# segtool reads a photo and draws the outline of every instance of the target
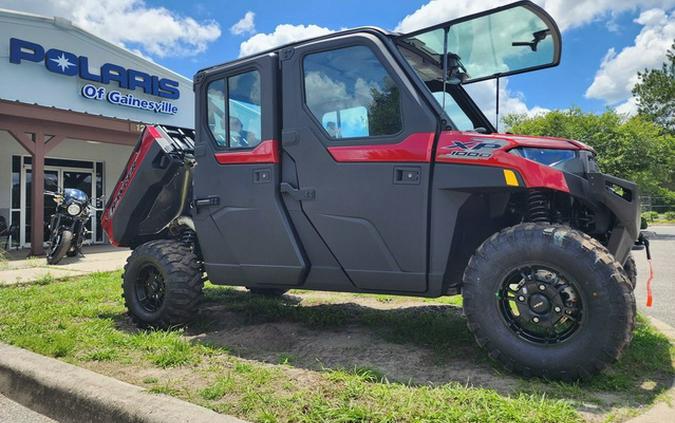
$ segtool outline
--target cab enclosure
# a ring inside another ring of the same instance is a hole
[[[179,216],[191,217],[204,267],[211,282],[225,284],[436,296],[459,292],[465,266],[478,245],[499,229],[528,220],[566,223],[599,238],[623,263],[637,235],[637,190],[633,183],[599,174],[591,148],[575,141],[498,134],[464,89],[462,85],[558,65],[562,40],[556,24],[544,10],[529,2],[523,1],[406,34],[393,34],[376,28],[359,28],[304,41],[200,71],[195,76],[196,138],[191,130],[156,125],[146,128],[109,202],[103,223],[113,244],[135,247],[150,239],[167,236]]]

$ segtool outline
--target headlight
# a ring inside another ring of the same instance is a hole
[[[81,207],[77,204],[71,204],[67,207],[67,211],[69,215],[73,216],[77,216],[81,211]]]
[[[511,153],[547,166],[558,168],[564,168],[564,163],[577,159],[577,151],[573,150],[555,149],[548,149],[532,148],[520,147],[508,151]]]

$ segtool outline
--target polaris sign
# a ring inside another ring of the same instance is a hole
[[[157,102],[138,98],[131,94],[125,94],[112,87],[108,88],[91,84],[84,85],[81,90],[81,94],[86,98],[98,100],[106,100],[112,104],[137,108],[162,113],[176,114],[178,108],[166,100],[174,100],[180,97],[179,85],[178,81],[160,77],[136,70],[109,63],[103,64],[97,72],[90,72],[88,56],[77,56],[70,52],[54,48],[47,50],[39,44],[15,38],[10,38],[10,63],[21,64],[22,61],[43,62],[48,71],[67,76],[77,76],[84,80],[107,85],[114,83],[121,89],[134,90],[139,88],[146,94],[161,98]]]

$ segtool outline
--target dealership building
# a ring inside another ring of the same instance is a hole
[[[45,17],[0,9],[0,219],[15,230],[10,242],[13,247],[31,247],[31,254],[42,254],[47,233],[45,222],[54,211],[55,202],[43,192],[72,188],[80,189],[93,198],[110,194],[145,124],[157,123],[193,128],[194,99],[191,80],[79,28],[66,19]],[[103,243],[107,240],[99,224],[104,202],[98,202],[90,224],[90,243]],[[0,247],[4,247],[5,238],[0,236]]]

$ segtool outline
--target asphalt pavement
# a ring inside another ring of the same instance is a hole
[[[642,312],[675,327],[675,225],[656,225],[648,228],[647,232],[652,232],[649,237],[654,277],[652,285],[653,297],[653,308],[646,308],[646,283],[648,276],[648,263],[644,251],[632,251],[636,261],[638,273],[638,280],[635,294],[638,307]]]
[[[0,423],[58,423],[57,421],[44,416],[24,407],[0,394]]]

